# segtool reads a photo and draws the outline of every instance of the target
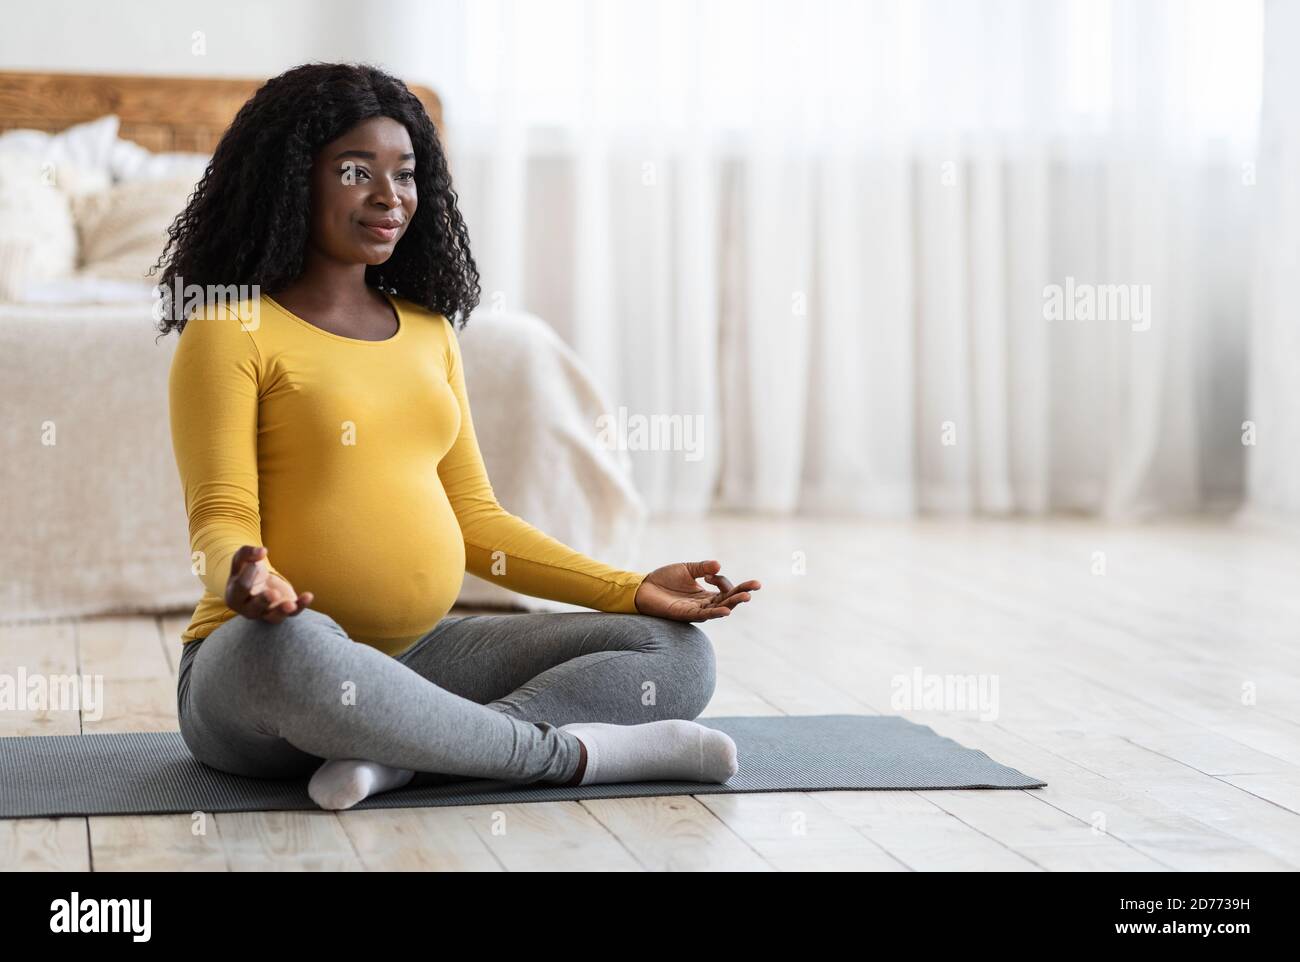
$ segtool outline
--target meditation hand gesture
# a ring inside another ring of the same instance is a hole
[[[736,606],[750,600],[749,592],[761,589],[761,584],[754,579],[735,586],[720,574],[720,563],[716,560],[670,564],[654,570],[645,577],[633,600],[639,613],[675,620],[693,622],[728,616]],[[703,578],[720,590],[712,592],[698,584],[696,578]]]
[[[226,587],[225,603],[233,610],[247,618],[278,624],[286,618],[296,615],[307,607],[315,597],[310,591],[299,596],[286,579],[270,571],[265,547],[245,545],[240,548],[232,558],[231,575]]]

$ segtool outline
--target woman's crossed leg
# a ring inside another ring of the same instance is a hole
[[[396,659],[355,641],[328,615],[310,608],[276,625],[237,617],[185,648],[177,689],[181,732],[197,759],[218,769],[256,777],[292,777],[313,773],[311,794],[323,807],[346,808],[370,794],[406,785],[417,772],[421,781],[440,782],[477,778],[570,784],[655,778],[724,781],[736,771],[735,746],[725,734],[691,723],[712,696],[716,675],[712,644],[696,625],[645,616],[593,612],[447,617]]]

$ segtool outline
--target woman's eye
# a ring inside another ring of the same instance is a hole
[[[352,183],[357,182],[364,178],[369,179],[369,173],[361,168],[341,168],[338,173],[345,183]],[[414,181],[414,172],[409,170],[399,172],[397,179],[406,182]]]

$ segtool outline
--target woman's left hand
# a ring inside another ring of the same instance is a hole
[[[759,581],[752,580],[736,585],[720,574],[720,563],[716,560],[670,564],[653,570],[644,578],[634,598],[634,603],[639,613],[675,620],[693,622],[729,616],[735,607],[751,599],[750,592],[761,589]],[[719,589],[713,592],[697,584],[696,578],[702,578]]]

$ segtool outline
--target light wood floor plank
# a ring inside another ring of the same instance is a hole
[[[506,805],[465,806],[445,809],[465,819],[485,847],[506,871],[587,870],[612,871],[636,871],[639,867],[636,858],[614,835],[607,831],[585,802],[541,802]]]
[[[656,871],[771,871],[772,867],[753,846],[739,836],[698,799],[688,796],[661,796],[623,799],[588,799],[580,803],[643,868]]]

